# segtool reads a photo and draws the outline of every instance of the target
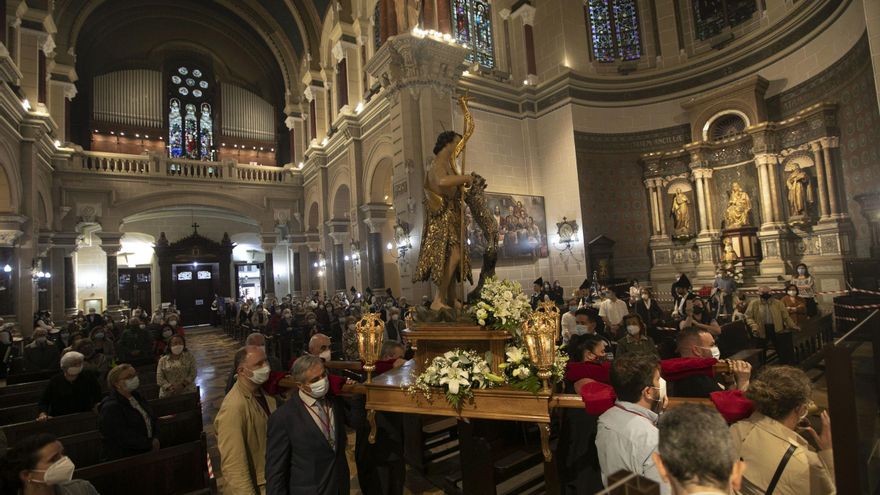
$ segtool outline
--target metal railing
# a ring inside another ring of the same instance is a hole
[[[291,182],[292,171],[283,167],[240,164],[231,160],[221,161],[203,161],[179,158],[171,158],[156,154],[135,155],[104,152],[81,151],[74,154],[59,166],[63,171],[99,175],[128,176],[163,178],[177,178],[202,181],[246,183],[251,184],[282,184]]]

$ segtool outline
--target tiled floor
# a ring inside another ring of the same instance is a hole
[[[233,356],[238,346],[234,340],[226,336],[222,330],[211,327],[187,329],[187,347],[193,354],[198,365],[197,384],[200,387],[204,428],[207,435],[208,448],[219,490],[221,494],[225,493],[218,453],[213,427],[213,420],[219,409],[223,400],[226,381],[232,367]],[[408,471],[406,494],[443,494],[442,490],[438,490],[415,472]],[[352,476],[352,494],[362,493],[357,488],[356,467],[353,459],[354,435],[350,433],[348,458]]]

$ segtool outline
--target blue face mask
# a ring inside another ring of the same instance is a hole
[[[569,306],[569,311],[573,313],[577,310],[578,307],[576,305],[574,306]]]
[[[575,329],[574,331],[575,335],[584,335],[588,333],[588,328],[584,325],[576,325]]]

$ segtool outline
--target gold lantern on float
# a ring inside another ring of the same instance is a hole
[[[537,375],[543,382],[542,393],[550,393],[549,381],[556,356],[556,343],[559,327],[559,310],[553,302],[541,302],[538,307],[522,325],[522,337],[531,361],[538,370]]]
[[[364,363],[363,369],[367,372],[367,383],[371,383],[371,377],[372,373],[375,369],[375,362],[379,360],[383,342],[385,326],[380,313],[367,313],[356,323],[356,334],[359,354]]]

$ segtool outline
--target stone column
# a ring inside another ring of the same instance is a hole
[[[702,170],[702,176],[705,199],[706,211],[708,227],[711,232],[717,232],[718,230],[716,222],[716,214],[715,214],[711,191],[712,191],[711,180],[713,173],[713,169],[707,168]]]
[[[831,155],[831,148],[836,148],[839,143],[838,138],[834,137],[820,139],[824,161],[825,172],[828,194],[830,214],[833,217],[845,216],[838,204],[839,194],[836,184],[835,172]]]
[[[532,85],[536,84],[538,81],[533,29],[534,21],[535,8],[531,5],[527,3],[521,3],[519,7],[511,14],[512,19],[521,18],[523,25],[523,46],[525,54],[526,82]]]
[[[121,248],[121,233],[108,233],[102,232],[97,234],[102,242],[101,248],[107,255],[106,267],[107,293],[107,309],[111,311],[117,311],[119,307],[118,270],[117,256]]]
[[[0,245],[0,315],[5,316],[12,315],[14,310],[14,279],[13,266],[16,264],[14,258],[15,248],[10,244]],[[0,238],[2,238],[2,233],[0,233]],[[7,266],[9,271],[5,270]]]
[[[50,254],[52,259],[51,264],[52,280],[52,310],[55,315],[71,314],[75,313],[76,306],[76,288],[74,274],[73,256],[76,250],[78,233],[74,232],[57,232],[53,237],[53,248]]]
[[[773,154],[768,154],[766,160],[767,173],[769,178],[769,182],[771,197],[771,207],[774,223],[781,224],[783,220],[783,216],[781,212],[780,195],[778,181],[778,166],[779,160],[777,155]]]
[[[445,129],[455,128],[460,130],[460,122],[453,122],[455,105],[452,101],[462,72],[466,67],[464,63],[468,50],[454,42],[427,36],[417,36],[407,32],[388,40],[369,61],[366,68],[383,86],[382,96],[388,99],[392,142],[394,147],[394,207],[401,221],[409,224],[414,248],[412,255],[417,256],[423,224],[423,187],[425,171],[433,159],[432,149],[438,134]],[[430,293],[429,283],[412,284],[410,277],[401,277],[401,292],[413,302]],[[382,258],[376,254],[377,242],[376,232],[367,244],[368,259],[372,264]],[[369,268],[367,272],[382,273]]]
[[[387,206],[381,204],[381,208],[373,208],[368,211],[369,215],[364,219],[364,223],[367,227],[367,252],[366,269],[368,281],[368,286],[373,289],[382,289],[385,287],[384,270],[384,245],[382,235],[382,229],[388,220],[384,215],[387,210]],[[373,206],[380,206],[378,205],[364,205],[361,209]]]
[[[328,234],[332,241],[331,260],[333,277],[332,275],[333,290],[345,290],[347,285],[346,283],[345,262],[345,243],[349,241],[349,234],[347,230],[348,222],[341,220],[334,220],[327,223],[328,230],[331,230]]]
[[[661,237],[668,237],[667,216],[667,210],[665,202],[666,198],[666,181],[662,178],[656,178],[655,180],[660,228]]]
[[[771,206],[771,199],[769,182],[769,178],[767,172],[767,165],[763,155],[759,155],[755,157],[755,162],[758,173],[759,183],[759,188],[761,196],[761,210],[762,216],[761,229],[769,228],[773,221],[773,216]]]
[[[643,180],[648,193],[651,210],[652,224],[652,236],[657,236],[660,234],[659,215],[656,193],[655,180],[656,179],[650,178]]]
[[[813,141],[809,143],[812,153],[814,162],[814,166],[817,179],[817,194],[819,203],[820,219],[828,219],[830,212],[828,202],[827,184],[826,184],[824,160],[822,152],[822,146],[820,141]]]
[[[703,188],[702,173],[701,169],[694,169],[693,174],[693,178],[696,188],[696,195],[698,212],[699,226],[698,236],[706,233],[708,229],[707,224],[705,197]]]
[[[312,277],[311,276],[312,270],[310,252],[307,244],[303,243],[298,247],[297,257],[299,261],[297,268],[299,274],[301,295],[306,296],[312,291],[311,281]]]

